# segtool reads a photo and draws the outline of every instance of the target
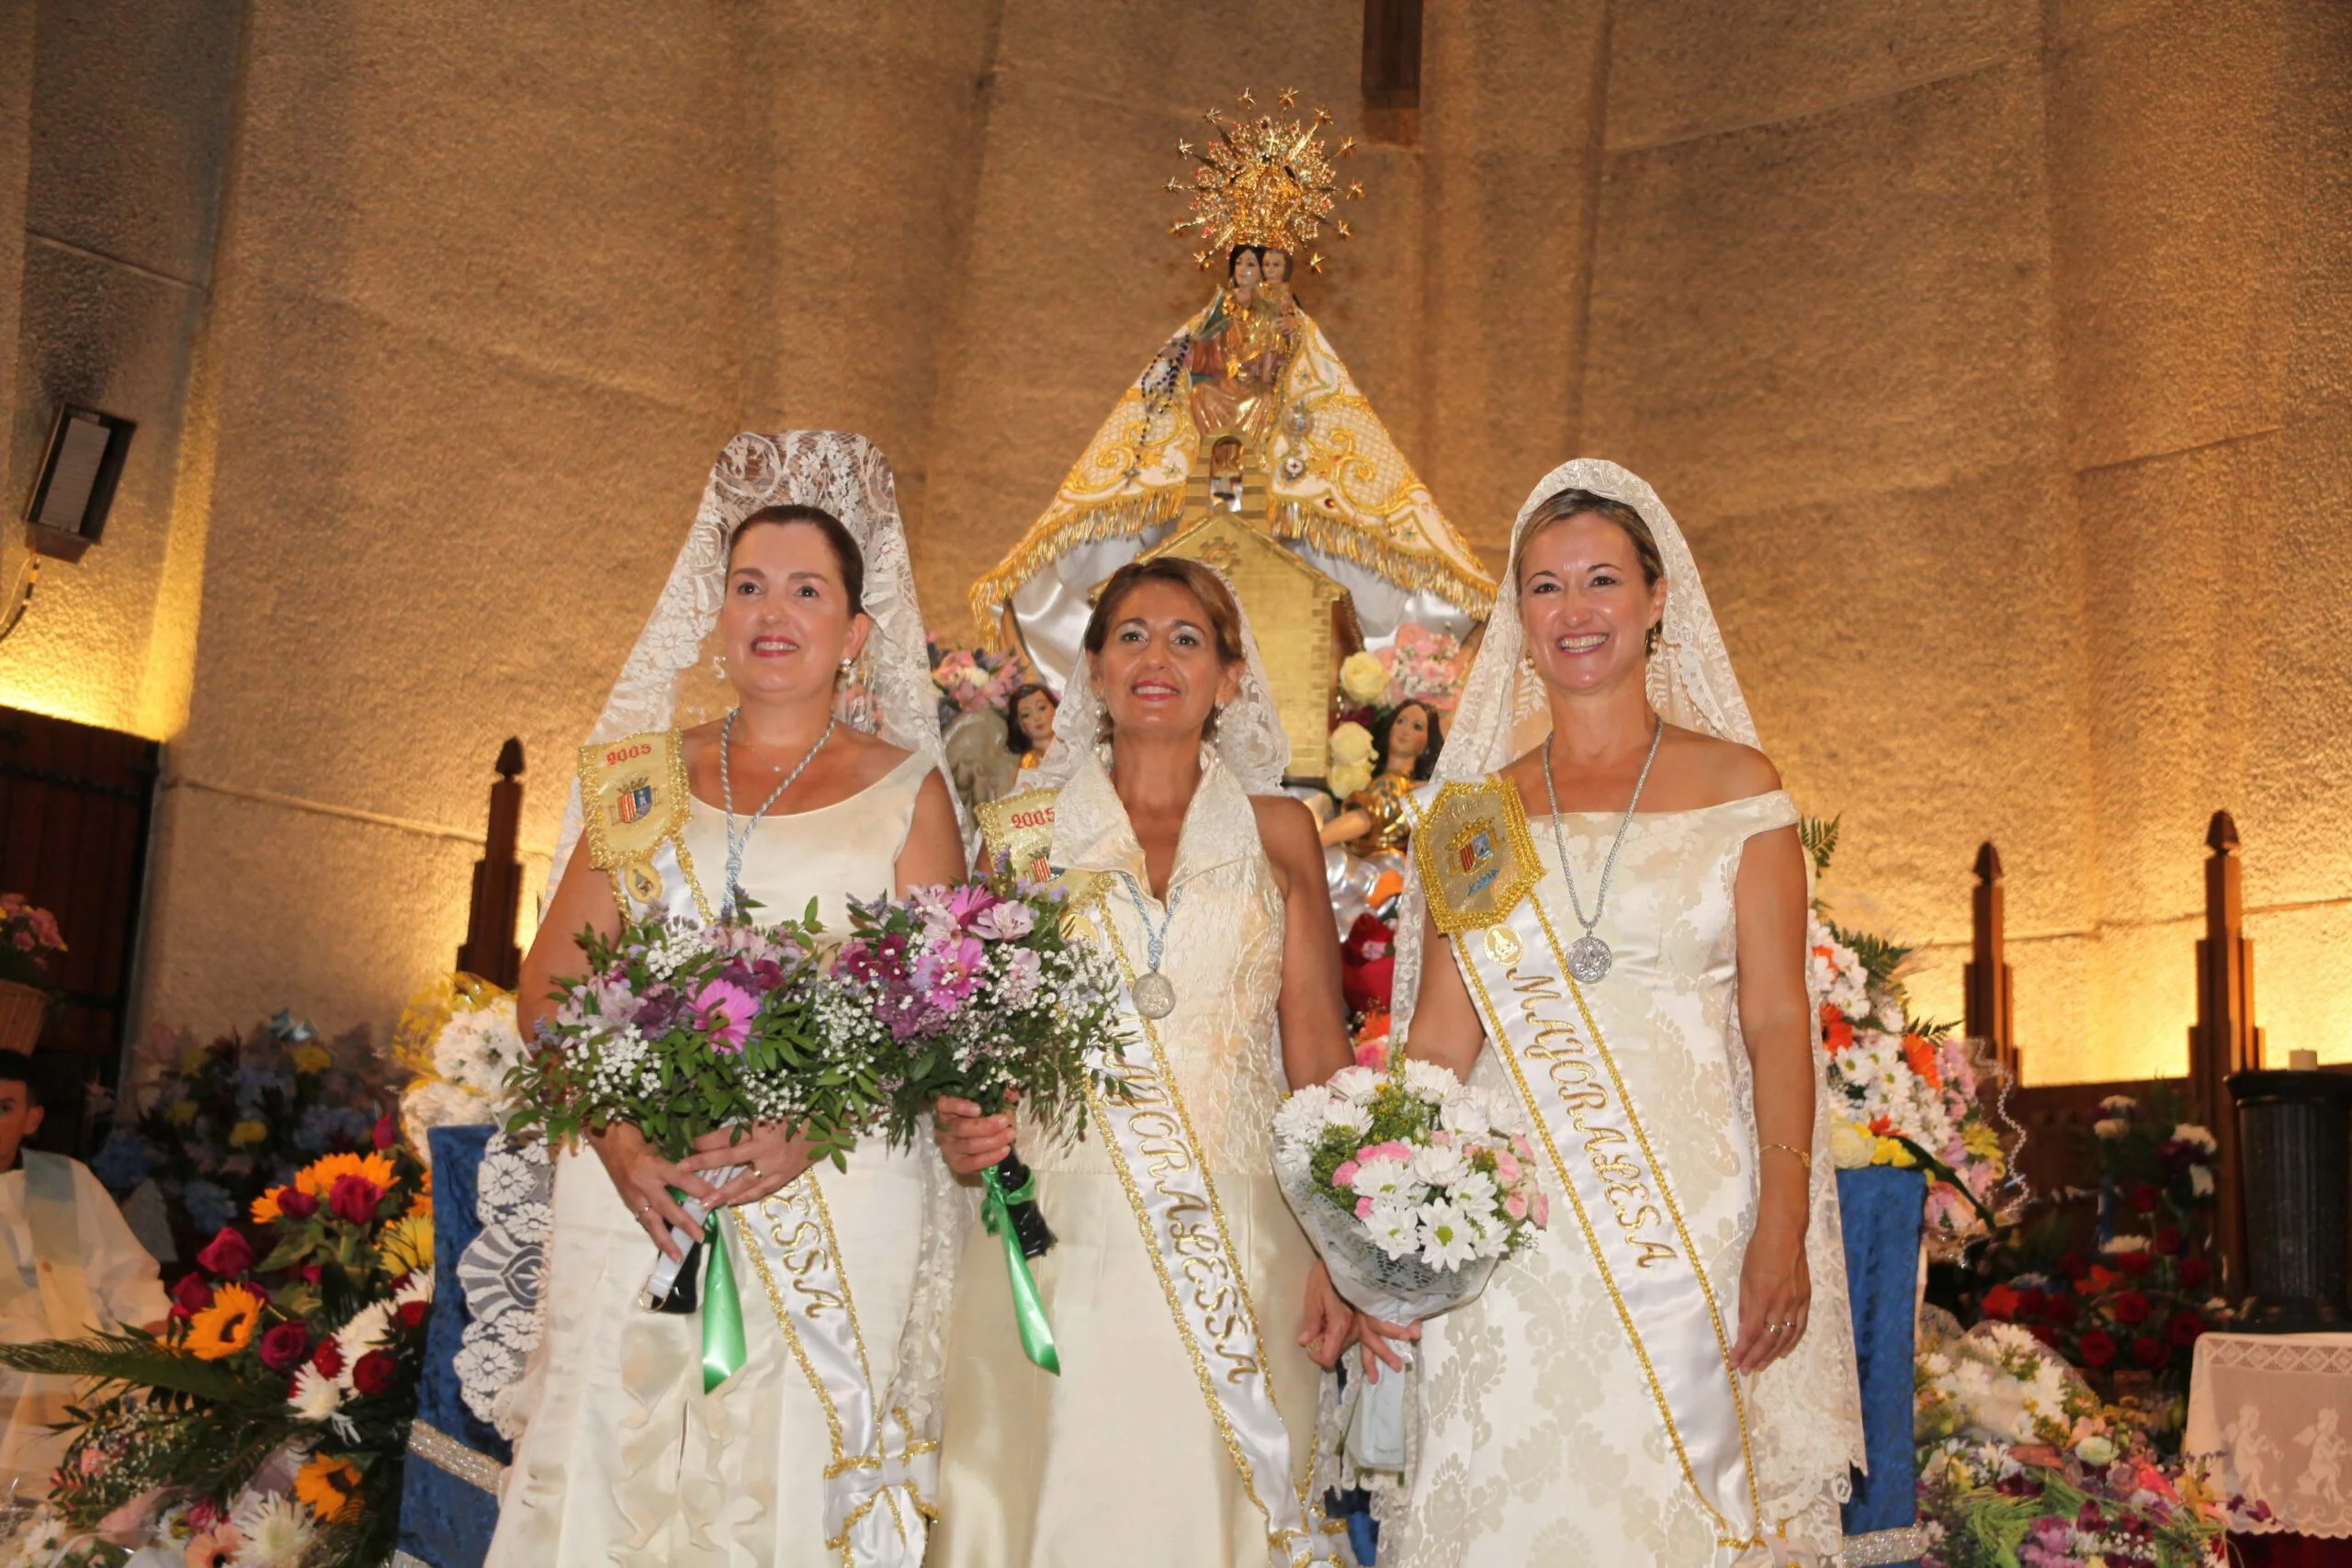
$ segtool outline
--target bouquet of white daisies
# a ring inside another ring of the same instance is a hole
[[[1498,1263],[1548,1224],[1548,1198],[1536,1179],[1532,1149],[1524,1136],[1501,1124],[1501,1110],[1491,1099],[1434,1064],[1408,1060],[1395,1073],[1350,1066],[1324,1084],[1292,1094],[1276,1115],[1275,1164],[1286,1196],[1323,1256],[1341,1293],[1362,1310],[1391,1322],[1413,1321],[1445,1310],[1476,1295]]]

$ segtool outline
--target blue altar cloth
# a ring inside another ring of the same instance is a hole
[[[1886,1166],[1838,1170],[1846,1260],[1864,1422],[1868,1474],[1855,1474],[1853,1497],[1842,1507],[1843,1531],[1849,1539],[1911,1526],[1917,1519],[1917,1468],[1913,1435],[1917,1270],[1926,1186],[1924,1172]]]
[[[453,1362],[468,1318],[455,1272],[458,1258],[478,1234],[477,1177],[492,1126],[438,1127],[428,1132],[434,1167],[435,1296],[428,1322],[418,1414],[404,1469],[396,1562],[435,1568],[481,1568],[499,1513],[497,1498],[484,1483],[512,1458],[510,1444],[465,1408]]]

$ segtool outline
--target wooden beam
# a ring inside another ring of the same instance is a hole
[[[475,863],[466,941],[457,953],[457,968],[510,990],[518,983],[521,953],[514,939],[523,880],[517,848],[523,789],[524,753],[518,738],[506,739],[494,763],[499,778],[491,787],[484,859]]]
[[[2218,1140],[2216,1213],[2226,1279],[2232,1294],[2245,1291],[2244,1218],[2241,1213],[2240,1160],[2233,1101],[2226,1085],[2230,1074],[2263,1066],[2262,1033],[2254,1024],[2253,950],[2245,935],[2239,834],[2228,811],[2216,811],[2209,826],[2206,868],[2206,934],[2196,945],[2198,1017],[2188,1034],[2190,1093],[2199,1117]]]
[[[1985,1041],[1992,1048],[1994,1059],[2013,1086],[2022,1083],[2021,1063],[2015,1036],[2013,1008],[2013,971],[2005,959],[2005,895],[2002,864],[1993,842],[1982,843],[1975,861],[1972,914],[1972,958],[1964,965],[1964,1032],[1968,1038]]]

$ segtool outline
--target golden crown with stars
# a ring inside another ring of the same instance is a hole
[[[1321,273],[1325,257],[1311,246],[1326,220],[1342,240],[1352,236],[1346,219],[1335,215],[1338,200],[1363,197],[1361,181],[1340,186],[1318,131],[1332,119],[1328,111],[1317,107],[1309,121],[1280,123],[1272,115],[1229,119],[1218,109],[1204,110],[1204,118],[1217,134],[1199,148],[1181,139],[1176,145],[1180,156],[1199,160],[1189,183],[1170,176],[1165,187],[1171,193],[1191,193],[1191,216],[1171,225],[1170,233],[1196,233],[1204,244],[1193,258],[1204,269],[1236,245],[1265,245],[1306,257],[1308,268]],[[1245,114],[1257,108],[1250,92],[1245,87],[1237,99]],[[1336,156],[1351,157],[1356,142],[1351,136],[1340,141]],[[1294,108],[1297,94],[1283,88],[1278,98],[1279,108]]]

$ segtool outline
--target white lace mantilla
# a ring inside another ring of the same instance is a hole
[[[2352,1539],[2352,1333],[2274,1336],[2210,1333],[2197,1340],[2183,1451],[2214,1458],[2218,1491],[2266,1505],[2273,1517],[2264,1522],[2239,1515],[2231,1525],[2233,1532],[2257,1534],[2286,1532],[2334,1539]]]
[[[469,1316],[454,1363],[467,1409],[511,1442],[519,1437],[529,1415],[527,1365],[542,1337],[546,1319],[542,1291],[552,1216],[552,1170],[543,1141],[515,1142],[502,1131],[490,1138],[479,1172],[476,1213],[481,1230],[460,1256],[456,1271]]]

